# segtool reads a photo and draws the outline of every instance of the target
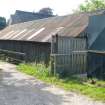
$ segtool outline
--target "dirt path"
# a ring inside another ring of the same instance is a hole
[[[21,73],[17,71],[16,72],[16,67],[14,65],[6,63],[0,63],[0,105],[105,105],[105,104],[100,103],[91,101],[86,98],[86,97],[78,95],[74,93],[70,92],[65,92],[64,90],[57,88],[56,87],[45,84],[43,82],[39,81],[32,77]]]

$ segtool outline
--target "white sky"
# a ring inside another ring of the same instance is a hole
[[[9,18],[10,14],[14,14],[15,10],[20,10],[29,11],[33,12],[34,11],[36,12],[40,9],[44,7],[49,7],[53,9],[55,14],[62,15],[64,15],[72,13],[72,10],[77,8],[80,4],[84,2],[86,0],[0,0],[0,16],[5,16],[3,17]]]

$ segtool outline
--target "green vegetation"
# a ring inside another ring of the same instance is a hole
[[[89,12],[102,9],[105,9],[105,0],[86,0],[85,3],[81,4],[77,10],[75,11],[80,12]]]
[[[4,17],[0,17],[0,30],[4,29],[6,26],[6,19]]]
[[[96,100],[104,101],[105,103],[105,81],[100,81],[96,80],[96,83],[94,85],[89,83],[91,82],[85,78],[73,77],[63,79],[57,78],[59,77],[50,76],[49,72],[49,68],[47,68],[44,66],[40,64],[36,65],[28,64],[21,64],[19,65],[18,65],[17,69],[22,72],[27,73],[25,74],[31,75],[39,79],[44,81],[45,82],[56,85],[57,86],[62,87],[63,89],[72,91],[79,92],[85,95],[87,95],[92,98]]]
[[[52,9],[48,7],[44,8],[43,8],[39,10],[39,13],[47,15],[49,15],[53,16],[53,9]]]

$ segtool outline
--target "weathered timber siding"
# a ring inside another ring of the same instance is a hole
[[[18,41],[4,40],[0,40],[0,49],[11,51],[20,52],[21,53],[25,53],[25,61],[30,62],[34,62],[39,63],[40,62],[41,63],[42,62],[47,64],[49,62],[50,54],[50,44],[48,43],[44,43],[32,42],[22,41]]]
[[[88,52],[88,60],[87,58],[88,62],[87,66],[88,64],[87,69],[87,73],[89,74],[91,74],[95,77],[99,77],[97,78],[103,79],[104,78],[105,80],[105,53],[101,54],[103,53],[92,52]]]
[[[66,76],[66,75],[81,74],[86,73],[87,62],[86,58],[87,60],[87,53],[85,52],[81,53],[72,53],[68,55],[64,54],[63,56],[63,54],[59,55],[61,54],[55,55],[57,54],[53,55],[52,54],[52,59],[54,63],[54,65],[53,65],[55,76],[56,74],[57,73],[63,76],[63,75]]]
[[[53,36],[52,41],[51,47],[52,51],[51,49],[52,55],[51,53],[52,59],[52,63],[53,61],[52,68],[54,69],[53,73],[56,73],[54,74],[58,73],[62,75],[67,75],[78,74],[85,73],[87,68],[86,65],[87,67],[87,56],[86,47],[87,49],[86,39],[84,38],[75,38],[67,37],[57,36]]]
[[[52,53],[54,53],[58,54],[56,53],[61,54],[69,54],[73,51],[82,51],[86,50],[87,45],[86,44],[86,39],[84,38],[73,38],[69,37],[57,36],[53,36],[52,43]]]

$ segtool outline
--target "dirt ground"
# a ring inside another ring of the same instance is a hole
[[[17,71],[15,65],[10,64],[8,63],[0,62],[0,105],[105,105],[104,103],[103,103],[92,101],[84,96],[82,96],[78,94],[71,92],[67,92],[62,89],[60,89],[54,86],[48,85],[30,76],[24,74]]]

